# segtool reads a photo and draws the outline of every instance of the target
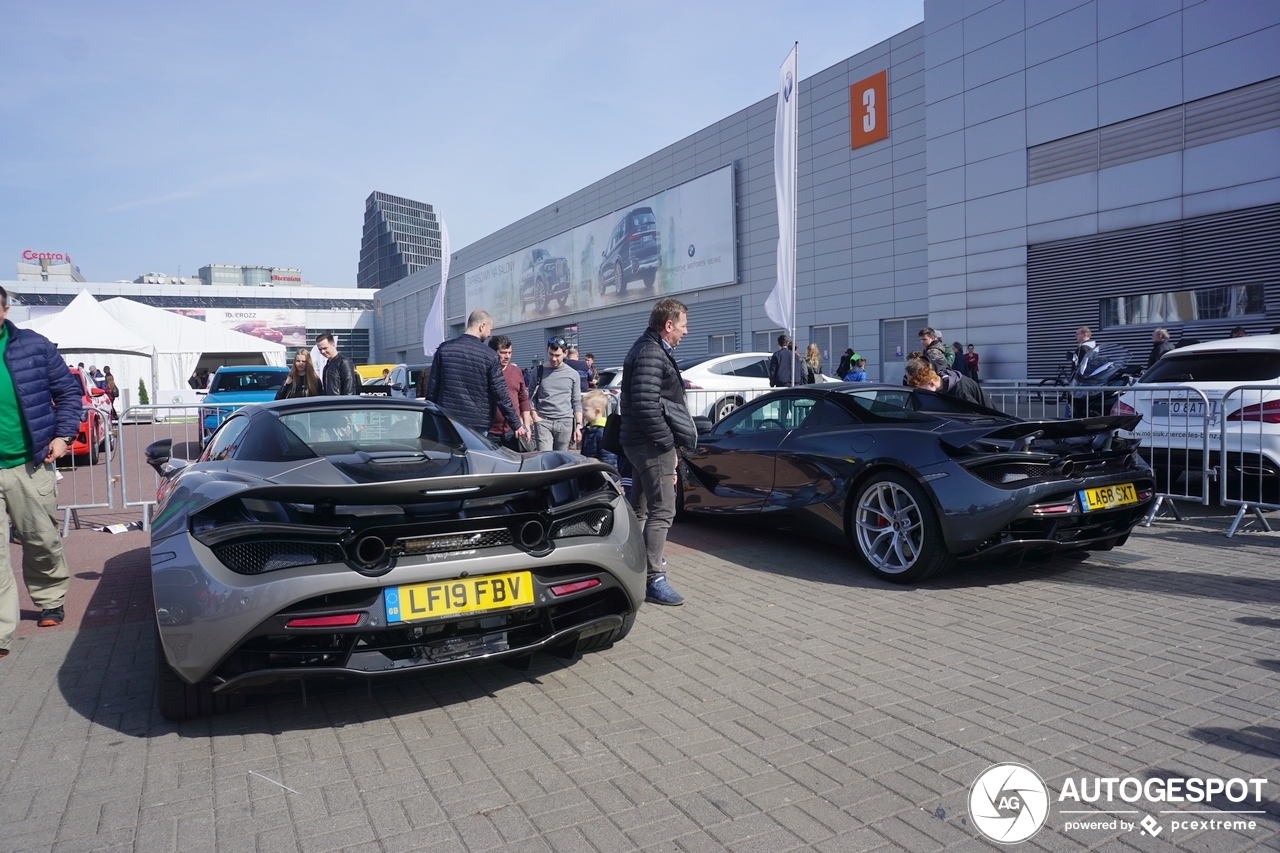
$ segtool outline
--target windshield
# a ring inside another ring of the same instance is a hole
[[[632,215],[632,227],[634,231],[656,229],[656,220],[653,214],[645,212]]]
[[[219,372],[215,374],[209,389],[209,393],[230,392],[273,392],[280,388],[288,375],[288,371],[265,371],[247,371]]]
[[[1141,383],[1208,382],[1230,382],[1239,383],[1272,381],[1280,377],[1280,352],[1261,350],[1245,350],[1241,351],[1209,351],[1183,355],[1168,354],[1141,377]]]
[[[314,453],[321,456],[345,455],[361,451],[369,453],[402,452],[460,452],[466,449],[447,419],[425,410],[411,409],[367,409],[354,407],[280,414],[279,421],[295,437]]]

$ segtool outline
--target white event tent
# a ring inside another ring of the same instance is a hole
[[[260,364],[282,366],[287,362],[285,346],[123,298],[115,298],[99,303],[89,292],[83,291],[58,314],[36,317],[18,324],[37,331],[55,343],[68,363],[110,368],[128,403],[139,403],[138,382],[144,380],[152,403],[165,398],[156,395],[188,388],[187,381],[203,357],[221,363],[244,363],[247,357]]]
[[[141,330],[156,349],[155,388],[162,392],[186,389],[188,379],[201,361],[223,363],[244,363],[245,359],[237,356],[256,355],[264,365],[285,366],[287,349],[282,345],[124,298],[117,297],[101,302],[102,309],[128,328]]]
[[[56,314],[32,318],[17,325],[37,331],[55,344],[66,361],[73,366],[82,361],[87,366],[110,367],[120,390],[130,389],[129,398],[136,401],[139,380],[145,380],[149,393],[155,389],[154,370],[156,346],[106,312],[88,291],[82,290],[66,308]]]

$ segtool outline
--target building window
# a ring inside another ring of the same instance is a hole
[[[849,329],[848,324],[831,324],[833,325],[812,326],[810,330],[810,341],[819,347],[823,374],[833,375],[840,359],[849,344]]]
[[[766,331],[757,331],[753,333],[753,351],[762,352],[773,352],[777,347],[777,340],[778,336],[785,333],[783,329],[774,329]]]
[[[1188,290],[1104,298],[1100,303],[1101,324],[1104,328],[1129,325],[1152,325],[1185,323],[1203,320],[1220,320],[1266,313],[1264,287],[1260,284],[1226,285]]]
[[[736,334],[718,334],[716,335],[710,335],[708,341],[708,354],[713,355],[718,355],[732,353],[736,352]]]

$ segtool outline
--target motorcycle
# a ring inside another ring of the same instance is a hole
[[[1124,388],[1135,383],[1142,372],[1142,366],[1132,362],[1130,354],[1123,346],[1113,343],[1104,343],[1097,346],[1082,367],[1076,360],[1077,350],[1068,351],[1073,363],[1067,386],[1086,390],[1072,392],[1068,401],[1064,405],[1064,416],[1070,418],[1080,418],[1106,415]],[[1115,391],[1103,390],[1116,387]]]

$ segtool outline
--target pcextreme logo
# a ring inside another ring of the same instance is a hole
[[[1094,841],[1103,841],[1106,836],[1138,831],[1141,836],[1158,837],[1167,829],[1171,841],[1179,835],[1257,830],[1257,816],[1266,814],[1262,790],[1269,780],[1258,778],[1174,777],[1093,777],[1065,778],[1056,799],[1063,833],[1078,836],[1092,832]],[[983,836],[1000,844],[1015,844],[1032,838],[1050,819],[1051,791],[1033,769],[1018,763],[1000,763],[989,768],[977,777],[969,793],[969,816]]]

